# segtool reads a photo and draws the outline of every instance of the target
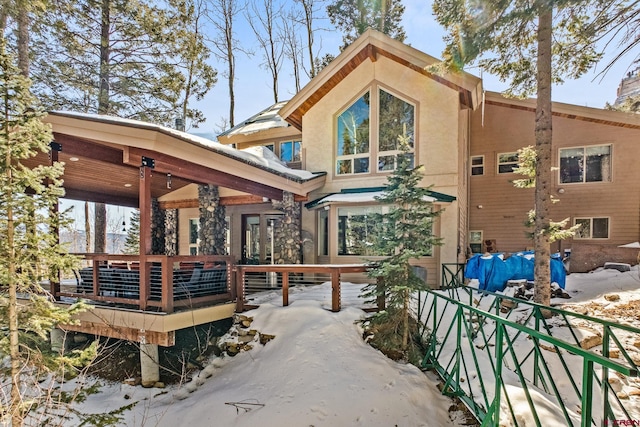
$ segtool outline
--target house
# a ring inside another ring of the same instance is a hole
[[[370,29],[351,45],[289,101],[276,104],[219,136],[219,142],[239,147],[266,146],[291,166],[327,174],[323,186],[312,191],[301,212],[302,233],[314,243],[304,251],[304,263],[342,263],[359,262],[369,255],[349,228],[356,223],[360,228],[368,212],[385,210],[373,200],[394,168],[393,156],[398,153],[395,141],[400,134],[412,141],[416,162],[425,166],[424,186],[433,185],[434,208],[444,211],[434,225],[436,233],[445,240],[443,246],[435,248],[432,255],[415,262],[428,270],[428,283],[439,285],[442,264],[463,262],[469,254],[489,251],[515,252],[533,248],[524,224],[528,211],[533,208],[533,190],[516,189],[511,182],[520,177],[512,172],[518,161],[517,150],[534,143],[535,100],[507,99],[498,93],[484,92],[481,79],[469,74],[434,74],[439,60]],[[580,224],[581,228],[573,239],[554,243],[552,250],[567,254],[573,247],[572,264],[576,271],[584,271],[603,264],[607,257],[623,260],[635,259],[636,254],[616,247],[640,239],[640,173],[634,165],[640,132],[640,116],[554,102],[553,163],[555,168],[552,195],[560,201],[552,206],[551,217],[555,220],[568,219],[569,225]]]

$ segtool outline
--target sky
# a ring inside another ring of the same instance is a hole
[[[258,48],[252,41],[255,37],[249,28],[238,19],[237,36],[244,48],[253,50],[257,53],[251,57],[241,54],[237,54],[237,78],[235,82],[236,98],[236,124],[250,117],[274,103],[269,72],[260,66],[261,59]],[[597,76],[607,62],[602,63],[578,80],[567,81],[562,86],[553,87],[552,97],[554,101],[598,108],[604,107],[606,102],[614,103],[621,78],[628,73],[633,56],[624,56],[605,76]],[[404,0],[405,10],[403,23],[407,36],[406,43],[439,59],[444,48],[444,31],[433,17],[430,0]],[[213,64],[218,70],[218,83],[197,106],[203,111],[208,120],[195,132],[209,132],[218,128],[222,117],[228,117],[229,110],[227,84],[222,72],[225,67],[221,64]],[[326,29],[318,32],[316,37],[322,40],[322,53],[338,54],[342,35],[331,28],[331,24],[326,20],[320,25]],[[292,73],[285,63],[281,75],[281,81],[279,93],[280,101],[290,99],[295,93]],[[483,73],[485,90],[502,92],[507,86],[494,77]],[[610,59],[618,47],[613,43],[606,51],[605,60]],[[466,71],[477,76],[481,74],[478,68],[470,68]]]
[[[283,307],[281,291],[268,291],[254,296],[253,302],[261,306],[244,314],[253,319],[250,328],[276,337],[265,345],[250,341],[253,348],[232,357],[212,357],[190,382],[161,389],[136,387],[119,383],[103,383],[99,393],[91,396],[75,408],[84,413],[103,413],[133,404],[133,409],[122,411],[120,426],[255,427],[307,426],[324,427],[363,426],[371,427],[412,426],[436,427],[465,425],[462,413],[448,410],[453,402],[438,391],[436,378],[430,373],[423,373],[415,366],[392,361],[363,341],[359,320],[365,316],[359,296],[359,285],[342,283],[342,312],[331,313],[331,285],[324,285],[291,288],[289,307]],[[609,308],[640,301],[640,282],[637,265],[628,272],[599,269],[594,272],[568,275],[566,289],[572,299],[553,299],[553,303],[569,304],[578,312],[584,306],[594,316],[594,306]],[[526,398],[516,382],[508,387],[512,404],[520,410],[520,426],[535,425],[530,418]],[[563,425],[552,420],[561,413],[543,395],[532,393],[537,406],[550,412],[544,425]],[[624,404],[631,409],[631,416],[640,420],[640,396],[632,396]],[[621,390],[627,393],[640,391],[640,380],[628,377]],[[561,378],[562,368],[549,358],[548,365],[555,378]],[[233,330],[222,339],[229,342],[239,341]],[[620,299],[616,302],[607,301],[603,296],[616,293]],[[505,367],[502,378],[512,377]],[[78,425],[77,421],[69,420],[65,425]],[[567,407],[572,410],[571,399],[567,399]],[[481,306],[487,306],[491,302],[484,299]]]

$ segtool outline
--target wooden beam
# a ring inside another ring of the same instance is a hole
[[[138,198],[130,197],[122,195],[117,195],[93,192],[74,188],[65,188],[65,194],[64,198],[73,200],[98,202],[136,208],[139,206],[139,202]]]
[[[122,165],[123,163],[123,154],[122,150],[103,145],[87,140],[59,133],[54,132],[54,140],[58,143],[62,145],[62,152],[68,155],[83,157],[103,162]]]
[[[150,290],[150,266],[147,262],[146,256],[151,254],[152,243],[151,228],[151,180],[152,169],[148,166],[140,166],[139,200],[140,224],[139,252],[140,256],[140,309],[145,311]]]
[[[238,175],[234,175],[216,170],[155,151],[147,151],[129,146],[125,151],[124,162],[129,165],[140,165],[142,156],[154,159],[155,163],[154,170],[158,173],[170,173],[174,176],[182,178],[196,183],[205,184],[213,184],[247,193],[278,200],[282,200],[282,190],[256,182]]]
[[[140,343],[143,338],[145,343],[151,344],[155,344],[167,347],[175,346],[175,331],[160,332],[160,331],[141,330],[136,328],[130,328],[122,326],[116,326],[103,323],[97,323],[86,321],[81,321],[77,324],[71,325],[61,325],[60,328],[67,331],[72,331],[113,338],[127,340]]]

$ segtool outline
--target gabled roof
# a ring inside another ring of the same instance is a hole
[[[327,66],[285,105],[280,111],[279,115],[298,129],[302,130],[302,116],[361,64],[368,59],[374,62],[381,56],[392,60],[459,92],[461,105],[474,109],[479,105],[482,91],[482,82],[480,78],[464,72],[438,75],[429,71],[430,67],[436,65],[441,61],[418,50],[391,38],[375,30],[369,29],[364,33]]]
[[[311,209],[326,205],[333,203],[367,203],[376,202],[376,197],[380,197],[386,188],[382,186],[380,187],[358,188],[343,189],[338,193],[332,193],[304,204],[307,209]],[[450,203],[456,200],[456,197],[433,191],[429,191],[426,201],[434,203]]]
[[[582,106],[557,102],[552,102],[552,116],[558,117],[619,127],[636,129],[640,129],[640,114],[623,112]],[[535,112],[536,106],[536,99],[524,99],[508,98],[499,93],[487,91],[485,94],[485,101],[486,105],[490,105],[532,112]]]
[[[225,137],[231,137],[237,135],[247,135],[266,130],[276,128],[286,127],[290,126],[278,113],[281,108],[285,105],[287,101],[283,101],[272,105],[232,128],[225,131],[218,135],[218,138]]]

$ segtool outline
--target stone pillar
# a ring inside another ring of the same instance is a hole
[[[66,349],[67,345],[66,340],[66,333],[62,330],[58,328],[53,328],[50,332],[50,343],[52,352],[57,352],[55,353],[63,354]]]
[[[273,208],[283,212],[283,216],[275,221],[274,234],[274,262],[277,264],[301,264],[301,208],[299,203],[295,202],[293,193],[283,192],[283,201],[272,201]]]
[[[152,199],[151,204],[151,236],[152,242],[151,249],[151,253],[157,255],[165,255],[165,218],[164,211],[159,207],[159,203],[157,199]]]
[[[211,184],[198,186],[199,208],[199,226],[200,224],[199,236],[200,242],[199,253],[205,255],[226,255],[225,243],[227,224],[225,207],[220,205],[219,187]]]
[[[178,255],[179,250],[178,233],[178,209],[168,209],[164,211],[165,222],[164,220],[165,245],[165,254],[169,256],[174,256]]]
[[[140,343],[141,378],[143,387],[152,387],[160,380],[159,371],[159,361],[158,344],[144,344]]]

